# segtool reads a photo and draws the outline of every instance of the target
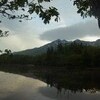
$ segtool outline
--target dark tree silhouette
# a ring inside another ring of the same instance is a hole
[[[33,18],[29,16],[34,13],[35,13],[42,19],[45,24],[49,23],[52,17],[54,17],[54,20],[57,21],[58,21],[59,17],[59,14],[56,8],[51,6],[47,8],[46,8],[41,4],[44,2],[49,2],[52,0],[0,0],[0,16],[7,17],[5,18],[12,19],[18,19],[20,23],[21,21],[22,23],[22,19],[24,19],[29,20]],[[0,31],[0,37],[3,36],[5,36],[5,33],[9,33],[7,31],[3,32],[2,33],[2,28]],[[18,14],[20,13],[16,14],[17,11],[21,11],[24,13]],[[0,24],[2,22],[1,18],[0,20]]]
[[[0,53],[2,53],[2,50],[0,50]]]
[[[8,32],[10,31],[4,31],[4,33],[1,29],[0,31],[0,37],[8,36]]]
[[[5,49],[5,53],[8,55],[12,54],[11,53],[11,50]]]
[[[56,7],[51,6],[47,8],[45,8],[45,6],[41,3],[47,2],[51,2],[51,0],[0,0],[0,17],[2,14],[2,16],[7,18],[10,19],[19,19],[19,22],[22,22],[22,19],[31,19],[33,18],[29,16],[34,13],[35,13],[42,19],[45,24],[49,23],[52,17],[54,17],[54,20],[58,22],[59,18],[59,12]],[[100,0],[73,0],[73,5],[76,5],[78,9],[77,13],[80,13],[83,18],[88,16],[92,17],[90,16],[94,16],[98,21],[99,28],[100,26]],[[9,32],[4,32],[4,33],[0,31],[0,36],[4,36],[2,35]],[[16,14],[17,11],[23,11],[23,13],[19,14],[21,13],[18,13]],[[2,22],[0,18],[0,23]]]
[[[4,16],[2,17],[7,17],[9,19],[16,19],[14,18],[23,19],[28,19],[30,14],[36,13],[43,21],[45,24],[49,23],[49,22],[51,18],[51,17],[55,17],[55,21],[58,21],[59,15],[59,14],[56,8],[51,6],[49,8],[45,8],[42,4],[44,2],[49,2],[52,0],[1,0],[0,3],[0,14]],[[22,13],[18,15],[17,15],[13,12],[17,11],[21,11],[19,10],[23,11],[23,15]],[[27,11],[27,15],[26,13],[25,11]],[[22,21],[20,20],[19,20],[20,22]]]
[[[94,16],[98,21],[99,29],[100,27],[100,0],[74,0],[74,5],[76,5],[78,9],[77,13],[80,13],[83,18],[88,16],[92,17],[90,16]]]
[[[59,17],[59,13],[57,9],[56,8],[51,6],[47,8],[46,8],[41,4],[44,2],[51,2],[51,0],[0,0],[0,14],[10,19],[16,19],[14,18],[23,19],[28,19],[30,14],[36,13],[43,21],[45,24],[49,23],[49,22],[53,16],[54,17],[56,18],[53,20],[58,21]],[[76,5],[78,9],[78,11],[77,12],[81,14],[82,17],[93,16],[98,19],[99,27],[100,25],[100,0],[73,0],[73,5]],[[20,11],[18,10],[22,10],[23,12],[23,14],[17,15],[13,12]],[[25,9],[28,13],[26,15],[25,11]],[[19,20],[20,22],[22,21],[20,20]]]

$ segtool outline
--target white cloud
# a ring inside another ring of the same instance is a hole
[[[14,35],[6,37],[0,39],[1,43],[0,47],[1,45],[1,48],[5,49],[8,48],[6,49],[16,50],[20,50],[25,48],[25,46],[22,41],[18,36]]]
[[[40,34],[40,39],[45,40],[54,41],[52,40],[60,39],[64,39],[71,40],[83,38],[86,37],[84,38],[89,37],[100,37],[100,29],[98,27],[98,23],[97,25],[96,20],[92,20],[87,22],[82,23],[82,22],[71,26],[58,28],[56,29],[51,30],[44,32],[41,36]]]
[[[100,39],[100,36],[87,36],[79,39],[82,39],[80,40],[91,41],[97,41],[95,40]]]
[[[48,43],[48,41],[51,41],[59,38],[64,39],[72,40],[73,39],[79,38],[86,39],[87,35],[89,37],[93,36],[91,37],[95,37],[94,36],[98,37],[100,36],[100,32],[97,25],[96,21],[87,22],[89,19],[84,20],[78,15],[76,11],[77,11],[76,7],[72,5],[72,1],[68,0],[52,0],[52,2],[50,3],[44,3],[44,6],[47,7],[51,5],[57,7],[59,12],[60,12],[60,21],[57,23],[52,20],[54,19],[52,19],[50,24],[47,25],[43,24],[43,21],[37,17],[30,21],[24,21],[21,23],[18,22],[18,20],[8,20],[5,18],[1,18],[1,16],[0,15],[0,19],[3,19],[3,21],[4,22],[0,23],[0,28],[4,30],[8,30],[10,34],[8,37],[4,38],[0,38],[0,49],[4,49],[6,48],[10,49],[14,51],[26,49],[31,48],[38,47],[44,44]],[[85,23],[80,23],[83,22]],[[77,24],[78,23],[80,24]]]
[[[35,39],[36,38],[31,38],[29,35],[29,39],[27,36],[17,35],[9,35],[8,37],[0,38],[0,43],[1,43],[0,47],[2,50],[7,49],[9,49],[13,51],[17,51],[24,50],[30,48],[38,47],[46,43],[49,43],[47,41],[43,41],[37,38]]]

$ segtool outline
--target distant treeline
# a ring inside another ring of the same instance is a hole
[[[0,64],[32,64],[40,66],[52,66],[63,67],[61,66],[68,68],[77,68],[94,67],[100,67],[100,47],[88,46],[81,44],[73,43],[69,45],[62,45],[60,42],[55,50],[53,47],[50,47],[48,48],[46,53],[44,54],[39,55],[34,57],[35,56],[29,56],[13,55],[12,53],[8,54],[4,54],[0,55]]]
[[[81,44],[73,43],[69,45],[65,45],[59,44],[58,45],[56,50],[51,47],[47,49],[47,53],[36,57],[34,62],[36,65],[51,66],[56,66],[63,67],[61,66],[68,68],[78,68],[93,67],[100,67],[100,47],[88,46]]]
[[[34,57],[28,56],[18,55],[14,55],[11,53],[9,54],[4,54],[0,55],[0,64],[4,64],[2,65],[7,64],[33,64],[34,59],[32,58]]]

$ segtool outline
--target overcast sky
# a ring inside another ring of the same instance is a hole
[[[84,19],[77,14],[77,9],[72,3],[70,0],[54,0],[50,3],[44,3],[44,6],[52,5],[58,8],[58,10],[60,13],[60,20],[58,23],[51,20],[50,24],[46,25],[43,23],[41,19],[39,19],[35,14],[33,20],[25,20],[21,23],[17,21],[19,20],[8,20],[1,17],[0,18],[4,20],[2,21],[4,22],[0,23],[0,29],[6,30],[10,30],[9,35],[8,37],[0,38],[0,49],[2,50],[7,48],[12,50],[13,51],[18,51],[31,48],[38,47],[43,45],[49,42],[53,41],[57,39],[62,39],[71,40],[80,39],[84,40],[93,41],[100,38],[100,31],[98,27],[97,20],[93,18],[88,18]]]

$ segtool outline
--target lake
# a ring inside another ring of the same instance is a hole
[[[92,89],[87,90],[87,91],[84,89],[81,90],[83,91],[78,91],[74,92],[69,89],[65,90],[66,89],[61,89],[63,90],[59,92],[58,89],[53,86],[51,87],[46,84],[46,83],[41,81],[37,79],[27,77],[15,74],[7,73],[0,71],[0,100],[100,100],[100,94],[99,90],[95,89],[95,87]]]

